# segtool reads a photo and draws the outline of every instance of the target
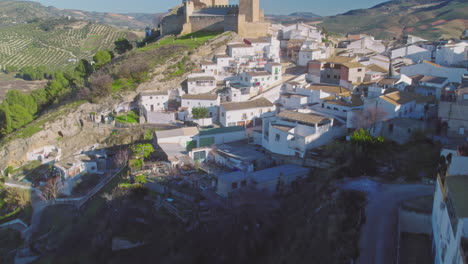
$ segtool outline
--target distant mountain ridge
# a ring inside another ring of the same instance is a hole
[[[79,10],[60,9],[52,6],[45,6],[39,3],[30,1],[14,0],[4,0],[0,2],[0,26],[4,25],[22,23],[35,19],[50,19],[64,17],[68,17],[98,23],[106,24],[112,26],[143,30],[146,26],[155,27],[159,22],[160,17],[165,14],[161,13],[150,14],[136,13],[121,14],[111,13],[107,13],[91,12]]]
[[[324,27],[330,32],[345,33],[365,33],[373,35],[379,38],[391,38],[400,36],[406,34],[413,34],[428,39],[451,38],[456,38],[460,36],[464,29],[468,28],[468,1],[464,0],[400,0],[384,2],[368,9],[362,9],[352,10],[342,14],[334,16],[326,17],[316,20],[322,22],[317,26]]]

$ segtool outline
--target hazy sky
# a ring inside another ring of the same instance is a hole
[[[124,13],[136,12],[143,13],[154,13],[163,12],[172,7],[182,2],[181,0],[92,0],[34,0],[48,6],[51,5],[59,8],[76,9],[91,11],[105,12]],[[261,4],[266,13],[271,14],[288,14],[294,12],[312,12],[321,15],[331,15],[345,12],[352,9],[365,8],[384,2],[384,0],[321,0],[261,0]],[[231,0],[231,4],[237,4],[239,0]]]

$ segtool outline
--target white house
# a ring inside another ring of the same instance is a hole
[[[349,112],[359,109],[363,108],[364,103],[359,95],[355,95],[350,92],[346,92],[340,94],[334,95],[321,99],[321,104],[315,106],[313,109],[321,113],[331,115],[336,117],[347,118]]]
[[[417,63],[417,62],[422,60],[426,60],[430,61],[432,58],[432,52],[424,48],[420,47],[416,45],[409,45],[404,47],[403,47],[392,50],[391,57],[392,61],[394,59],[403,57],[411,59],[413,62]]]
[[[265,65],[265,70],[271,73],[272,77],[272,80],[275,82],[282,80],[282,65],[283,64],[279,63],[270,62]]]
[[[433,95],[438,99],[442,98],[441,97],[442,92],[449,83],[448,79],[444,77],[440,77],[430,76],[427,75],[425,76],[419,80],[419,84],[416,85],[416,93],[427,96],[431,96]]]
[[[211,61],[204,61],[200,62],[200,67],[201,69],[205,74],[214,76],[218,75],[218,65],[215,63]]]
[[[237,103],[227,103],[221,104],[220,109],[220,114],[219,118],[221,125],[225,127],[238,126],[242,126],[246,127],[255,126],[261,124],[262,117],[274,115],[275,107],[271,102],[264,98],[260,98],[252,101],[241,102]]]
[[[432,221],[434,261],[437,264],[468,263],[468,209],[467,205],[468,189],[468,157],[461,156],[455,151],[443,150],[441,154],[445,157],[451,156],[451,161],[448,165],[448,169],[446,175],[438,175],[434,197],[432,215]]]
[[[255,172],[244,173],[239,171],[218,176],[217,189],[217,194],[223,197],[227,198],[233,193],[251,188],[264,192],[270,195],[273,195],[279,192],[287,192],[294,181],[306,178],[309,173],[309,169],[297,166],[298,165],[285,165],[281,166]]]
[[[411,92],[397,91],[380,96],[377,102],[376,106],[386,111],[388,115],[385,117],[390,119],[397,117],[411,118],[420,119],[425,117],[426,105],[427,101],[424,101],[424,97]],[[372,105],[368,106],[372,108]]]
[[[436,53],[436,57],[435,62],[438,64],[448,66],[455,66],[468,67],[468,42],[460,42],[456,43],[450,43],[443,46],[438,47]]]
[[[218,114],[220,102],[220,97],[215,94],[201,94],[195,95],[187,94],[182,96],[181,101],[181,110],[179,113],[179,120],[185,121],[193,118],[192,113],[193,108],[206,108],[209,112],[209,117],[215,122],[218,118]]]
[[[280,95],[279,104],[281,104],[282,108],[286,109],[287,110],[295,110],[308,105],[309,97],[304,95],[285,93],[284,93]]]
[[[262,134],[262,146],[271,152],[282,155],[303,158],[308,150],[325,144],[332,140],[335,134],[332,128],[334,124],[334,119],[327,117],[314,114],[310,114],[291,111],[282,111],[276,117],[264,119]]]
[[[448,78],[449,82],[461,83],[461,79],[464,74],[468,74],[468,70],[465,68],[455,68],[445,67],[425,60],[417,64],[406,66],[401,67],[400,73],[408,76],[412,76],[420,74],[423,75],[427,75],[439,77],[443,77]]]
[[[296,39],[304,39],[314,40],[322,43],[322,38],[323,36],[321,30],[316,27],[301,23],[297,23],[289,26],[285,26],[285,27],[279,30],[279,37],[281,41],[281,48],[287,48],[287,44],[289,40]]]
[[[139,95],[139,102],[140,108],[144,108],[146,112],[151,112],[166,111],[168,108],[169,99],[169,95],[168,91],[149,91],[147,92],[141,92]]]
[[[234,58],[232,58],[225,54],[217,54],[219,55],[215,55],[215,60],[219,70],[227,71],[230,66],[230,61]]]
[[[264,88],[269,86],[270,85],[274,82],[270,72],[264,71],[252,71],[248,72],[242,72],[239,76],[240,81],[242,85],[249,86],[255,86],[260,88]]]
[[[187,83],[188,93],[191,94],[205,94],[210,92],[217,88],[217,81],[215,77],[213,76],[197,76],[195,77],[190,77],[187,79]]]
[[[227,54],[228,56],[233,58],[248,57],[253,57],[257,55],[253,46],[243,43],[235,43],[233,44],[228,44],[227,49]]]
[[[53,161],[59,161],[61,157],[61,149],[55,146],[45,146],[43,147],[35,150],[31,152],[27,153],[27,160],[30,161],[34,161],[39,160],[43,164]]]
[[[199,133],[198,127],[184,127],[182,128],[174,129],[170,130],[156,131],[154,140],[155,140],[157,144],[161,145],[162,144],[174,144],[184,148],[188,146],[191,142],[195,140],[195,138]]]
[[[313,85],[296,87],[295,92],[295,94],[308,96],[308,103],[310,104],[319,103],[321,99],[340,94],[347,92],[349,92],[350,91],[340,86],[323,84],[311,84]]]

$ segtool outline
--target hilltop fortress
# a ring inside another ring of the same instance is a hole
[[[161,23],[161,35],[178,34],[186,34],[198,31],[232,31],[236,32],[243,37],[259,37],[266,36],[270,23],[264,22],[264,13],[260,8],[259,0],[240,0],[238,5],[229,5],[229,0],[184,0],[182,5],[173,9],[173,11],[164,17]]]

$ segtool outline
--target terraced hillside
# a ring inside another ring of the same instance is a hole
[[[379,38],[388,38],[397,37],[404,34],[413,34],[425,38],[433,40],[441,38],[453,38],[459,37],[465,28],[468,28],[468,0],[462,0],[431,1],[423,0],[401,0],[399,1],[389,1],[368,9],[353,10],[343,14],[335,16],[323,18],[319,25],[324,27],[331,32],[346,33],[367,33],[375,36]]]
[[[13,1],[9,0],[0,0],[0,27],[4,24],[18,23],[23,23],[35,19],[46,19],[66,17],[70,17],[76,19],[89,21],[117,27],[123,27],[133,29],[143,30],[147,26],[156,27],[163,14],[147,13],[149,14],[135,13],[123,14],[107,13],[91,12],[79,10],[60,9],[52,6],[45,6],[39,3],[30,1],[23,1],[17,0]]]
[[[53,68],[65,67],[73,64],[78,60],[82,58],[90,59],[96,51],[102,49],[112,49],[114,41],[120,37],[128,37],[129,31],[108,26],[81,21],[77,21],[47,31],[43,30],[40,23],[22,24],[0,27],[0,67],[7,66],[14,66],[18,67],[43,65]]]

